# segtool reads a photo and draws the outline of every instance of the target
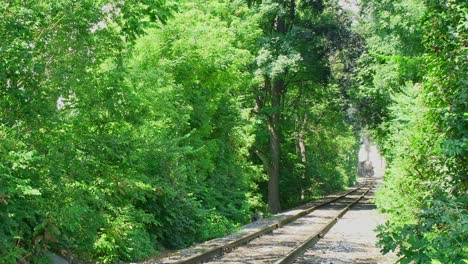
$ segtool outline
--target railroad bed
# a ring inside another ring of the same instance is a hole
[[[328,196],[289,211],[244,226],[241,231],[226,237],[212,240],[178,252],[170,257],[145,263],[216,263],[290,263],[306,249],[320,239],[349,208],[365,196],[371,190],[373,182],[364,180],[361,184],[344,192]]]

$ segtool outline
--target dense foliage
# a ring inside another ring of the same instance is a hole
[[[349,62],[356,52],[344,45],[354,37],[349,28],[350,21],[334,1],[257,1],[218,1],[208,0],[186,1],[137,0],[115,1],[51,1],[40,1],[1,1],[0,6],[0,184],[0,263],[46,262],[48,252],[74,257],[81,261],[106,263],[137,260],[153,256],[162,248],[179,248],[233,231],[256,211],[266,213],[271,160],[269,127],[275,127],[278,150],[279,193],[275,193],[279,208],[279,200],[287,208],[354,183],[357,141],[349,97],[351,69]],[[272,25],[283,19],[286,8],[293,8],[294,13],[281,33]],[[282,89],[274,103],[265,88],[267,81]]]
[[[379,207],[389,214],[388,222],[380,228],[380,242],[385,252],[396,249],[403,263],[457,263],[467,259],[467,223],[466,198],[468,114],[466,80],[467,3],[460,0],[362,0],[360,16],[351,15],[335,0],[296,1],[292,0],[134,0],[118,1],[98,0],[30,1],[0,2],[0,209],[0,263],[45,263],[50,252],[76,258],[83,262],[112,263],[145,259],[157,255],[160,250],[181,248],[197,242],[224,235],[250,220],[251,215],[274,213],[355,183],[358,139],[361,127],[368,129],[381,146],[390,164],[383,188],[377,199]]]
[[[466,244],[468,223],[467,200],[467,140],[468,128],[467,123],[468,103],[466,47],[468,24],[467,2],[454,0],[444,1],[404,1],[368,0],[362,2],[362,20],[357,28],[366,40],[366,50],[360,58],[357,79],[360,85],[355,95],[359,102],[360,112],[380,143],[390,164],[383,187],[377,199],[379,207],[391,216],[386,224],[380,227],[380,243],[384,248],[384,252],[397,251],[403,263],[460,263],[467,261],[468,249]]]

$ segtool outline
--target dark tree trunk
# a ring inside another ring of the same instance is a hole
[[[301,182],[305,181],[305,180],[307,173],[307,161],[306,144],[304,138],[307,121],[307,114],[302,118],[303,117],[298,117],[296,122],[297,122],[297,145],[296,147],[298,156],[300,157],[301,161],[304,166],[304,169],[301,174]],[[302,187],[306,185],[305,184],[301,184],[301,195],[300,199],[304,201],[305,195],[305,191]]]
[[[281,151],[280,150],[280,136],[281,128],[280,124],[281,104],[281,99],[282,93],[284,89],[284,81],[280,80],[276,80],[271,87],[271,104],[273,111],[269,119],[268,126],[270,144],[271,166],[269,172],[268,197],[268,201],[269,207],[271,213],[278,213],[281,209],[279,197],[280,160]]]
[[[270,151],[270,163],[268,164],[267,171],[269,176],[268,191],[268,202],[270,213],[277,213],[281,211],[280,200],[280,193],[279,188],[281,157],[281,144],[280,140],[281,130],[281,102],[283,94],[285,90],[285,83],[284,78],[278,78],[272,81],[267,78],[265,80],[265,90],[269,91],[271,95],[271,102],[272,112],[269,116],[267,123],[268,133],[269,131]],[[286,16],[283,15],[276,18],[276,33],[286,34],[288,30],[288,26],[286,24]],[[290,0],[289,18],[291,25],[295,14],[295,0]],[[287,6],[287,1],[280,1],[285,9]]]

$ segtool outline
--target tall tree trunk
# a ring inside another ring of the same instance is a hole
[[[301,162],[305,165],[307,161],[306,154],[306,146],[305,142],[304,137],[306,133],[306,127],[308,123],[308,112],[304,113],[304,117],[299,114],[298,113],[297,122],[297,145],[298,153],[301,159]],[[307,107],[307,106],[308,105],[304,106]]]
[[[281,105],[281,96],[284,89],[284,81],[280,80],[275,80],[271,88],[271,104],[273,111],[269,119],[268,126],[270,144],[271,166],[269,172],[268,197],[268,202],[269,208],[271,213],[278,213],[281,209],[279,196],[280,160],[281,151],[280,150],[280,137],[281,127],[280,123]]]
[[[304,138],[306,123],[307,125],[307,114],[305,114],[303,118],[299,117],[297,119],[297,130],[298,130],[296,134],[297,136],[297,145],[296,147],[298,156],[299,156],[304,167],[304,169],[301,174],[301,182],[304,182],[306,177],[307,171],[307,161],[306,146]],[[305,191],[302,187],[306,185],[301,183],[301,195],[300,199],[304,201],[305,195]]]
[[[269,134],[270,148],[270,156],[271,160],[267,169],[269,177],[268,190],[268,202],[270,213],[277,213],[281,211],[280,200],[279,181],[280,177],[281,153],[281,144],[280,140],[281,130],[281,102],[283,94],[285,90],[285,83],[284,78],[278,78],[274,80],[270,80],[266,76],[265,81],[265,90],[271,93],[271,106],[273,110],[268,119],[267,126]],[[295,15],[295,0],[289,0],[289,13],[284,14],[276,18],[276,25],[275,32],[281,34],[286,34],[288,30],[286,19],[288,14],[291,25]],[[287,7],[287,0],[279,1],[279,3],[286,9]]]

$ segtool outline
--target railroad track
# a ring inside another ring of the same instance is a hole
[[[266,220],[258,224],[247,225],[242,232],[224,238],[212,240],[193,248],[183,251],[170,257],[149,263],[167,264],[172,263],[184,264],[201,263],[273,263],[277,264],[284,263],[290,263],[307,249],[318,241],[346,212],[350,207],[360,201],[372,188],[373,182],[367,181],[362,184],[337,195],[333,195],[319,201],[310,203]]]

